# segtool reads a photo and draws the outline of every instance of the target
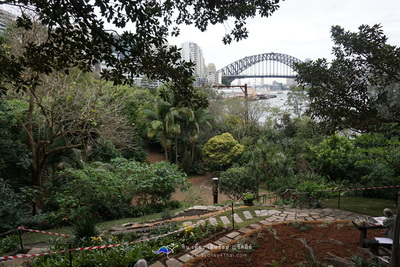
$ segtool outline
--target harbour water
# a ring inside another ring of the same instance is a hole
[[[279,114],[284,112],[287,111],[287,107],[286,103],[288,98],[288,93],[291,91],[272,91],[268,93],[271,95],[276,95],[276,97],[272,98],[265,99],[252,101],[251,100],[250,105],[261,105],[266,107],[267,109],[272,108],[277,109],[278,107],[280,111],[277,113]],[[272,117],[270,116],[274,116],[274,113],[270,111],[265,111],[258,121],[260,123],[264,123],[267,119]]]
[[[257,102],[262,101],[260,102],[265,102],[265,103],[270,105],[271,107],[284,108],[286,107],[286,103],[288,96],[288,92],[291,92],[289,91],[272,91],[268,94],[272,95],[276,95],[276,97],[262,100],[257,100]]]

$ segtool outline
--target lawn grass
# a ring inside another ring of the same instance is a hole
[[[383,208],[391,208],[395,213],[395,208],[394,204],[395,204],[393,200],[389,200],[374,198],[352,197],[340,197],[340,208],[346,210],[354,212],[368,215],[376,217],[383,216]],[[323,201],[322,204],[324,207],[333,208],[338,208],[338,197]]]

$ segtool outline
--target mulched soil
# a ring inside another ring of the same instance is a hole
[[[312,228],[304,227],[302,229],[296,228],[289,224],[279,224],[264,228],[256,233],[248,236],[246,239],[241,241],[244,246],[251,245],[252,249],[248,250],[242,248],[236,251],[230,250],[221,250],[217,252],[209,254],[205,257],[199,257],[187,262],[184,266],[245,266],[270,266],[291,267],[301,262],[307,262],[308,249],[301,243],[301,239],[305,240],[308,246],[312,248],[316,259],[320,262],[326,264],[332,264],[329,260],[331,254],[341,258],[345,258],[350,259],[352,255],[358,255],[367,258],[369,254],[364,250],[360,249],[358,242],[360,233],[354,226],[348,223],[320,223],[308,223]],[[376,236],[383,236],[385,230],[374,230],[368,232],[368,238],[372,238]]]

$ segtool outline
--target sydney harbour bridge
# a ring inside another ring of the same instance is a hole
[[[293,64],[302,61],[292,56],[284,54],[278,53],[263,53],[265,54],[260,54],[246,57],[238,60],[217,71],[222,75],[223,80],[225,76],[225,78],[230,84],[234,79],[253,78],[295,78],[296,73],[293,69]]]

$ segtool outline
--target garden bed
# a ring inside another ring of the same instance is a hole
[[[237,249],[232,249],[232,243],[229,249],[220,250],[216,250],[203,257],[199,257],[187,262],[185,266],[270,266],[291,267],[302,262],[308,261],[313,254],[317,261],[326,265],[331,264],[333,259],[338,260],[342,259],[349,260],[354,255],[365,258],[371,257],[367,249],[361,249],[359,245],[359,231],[352,225],[348,223],[320,223],[288,224],[284,223],[266,227],[253,234],[246,236],[236,243],[243,245]],[[368,238],[372,238],[375,236],[383,236],[384,230],[377,230],[368,232]],[[310,255],[310,248],[312,252]]]

